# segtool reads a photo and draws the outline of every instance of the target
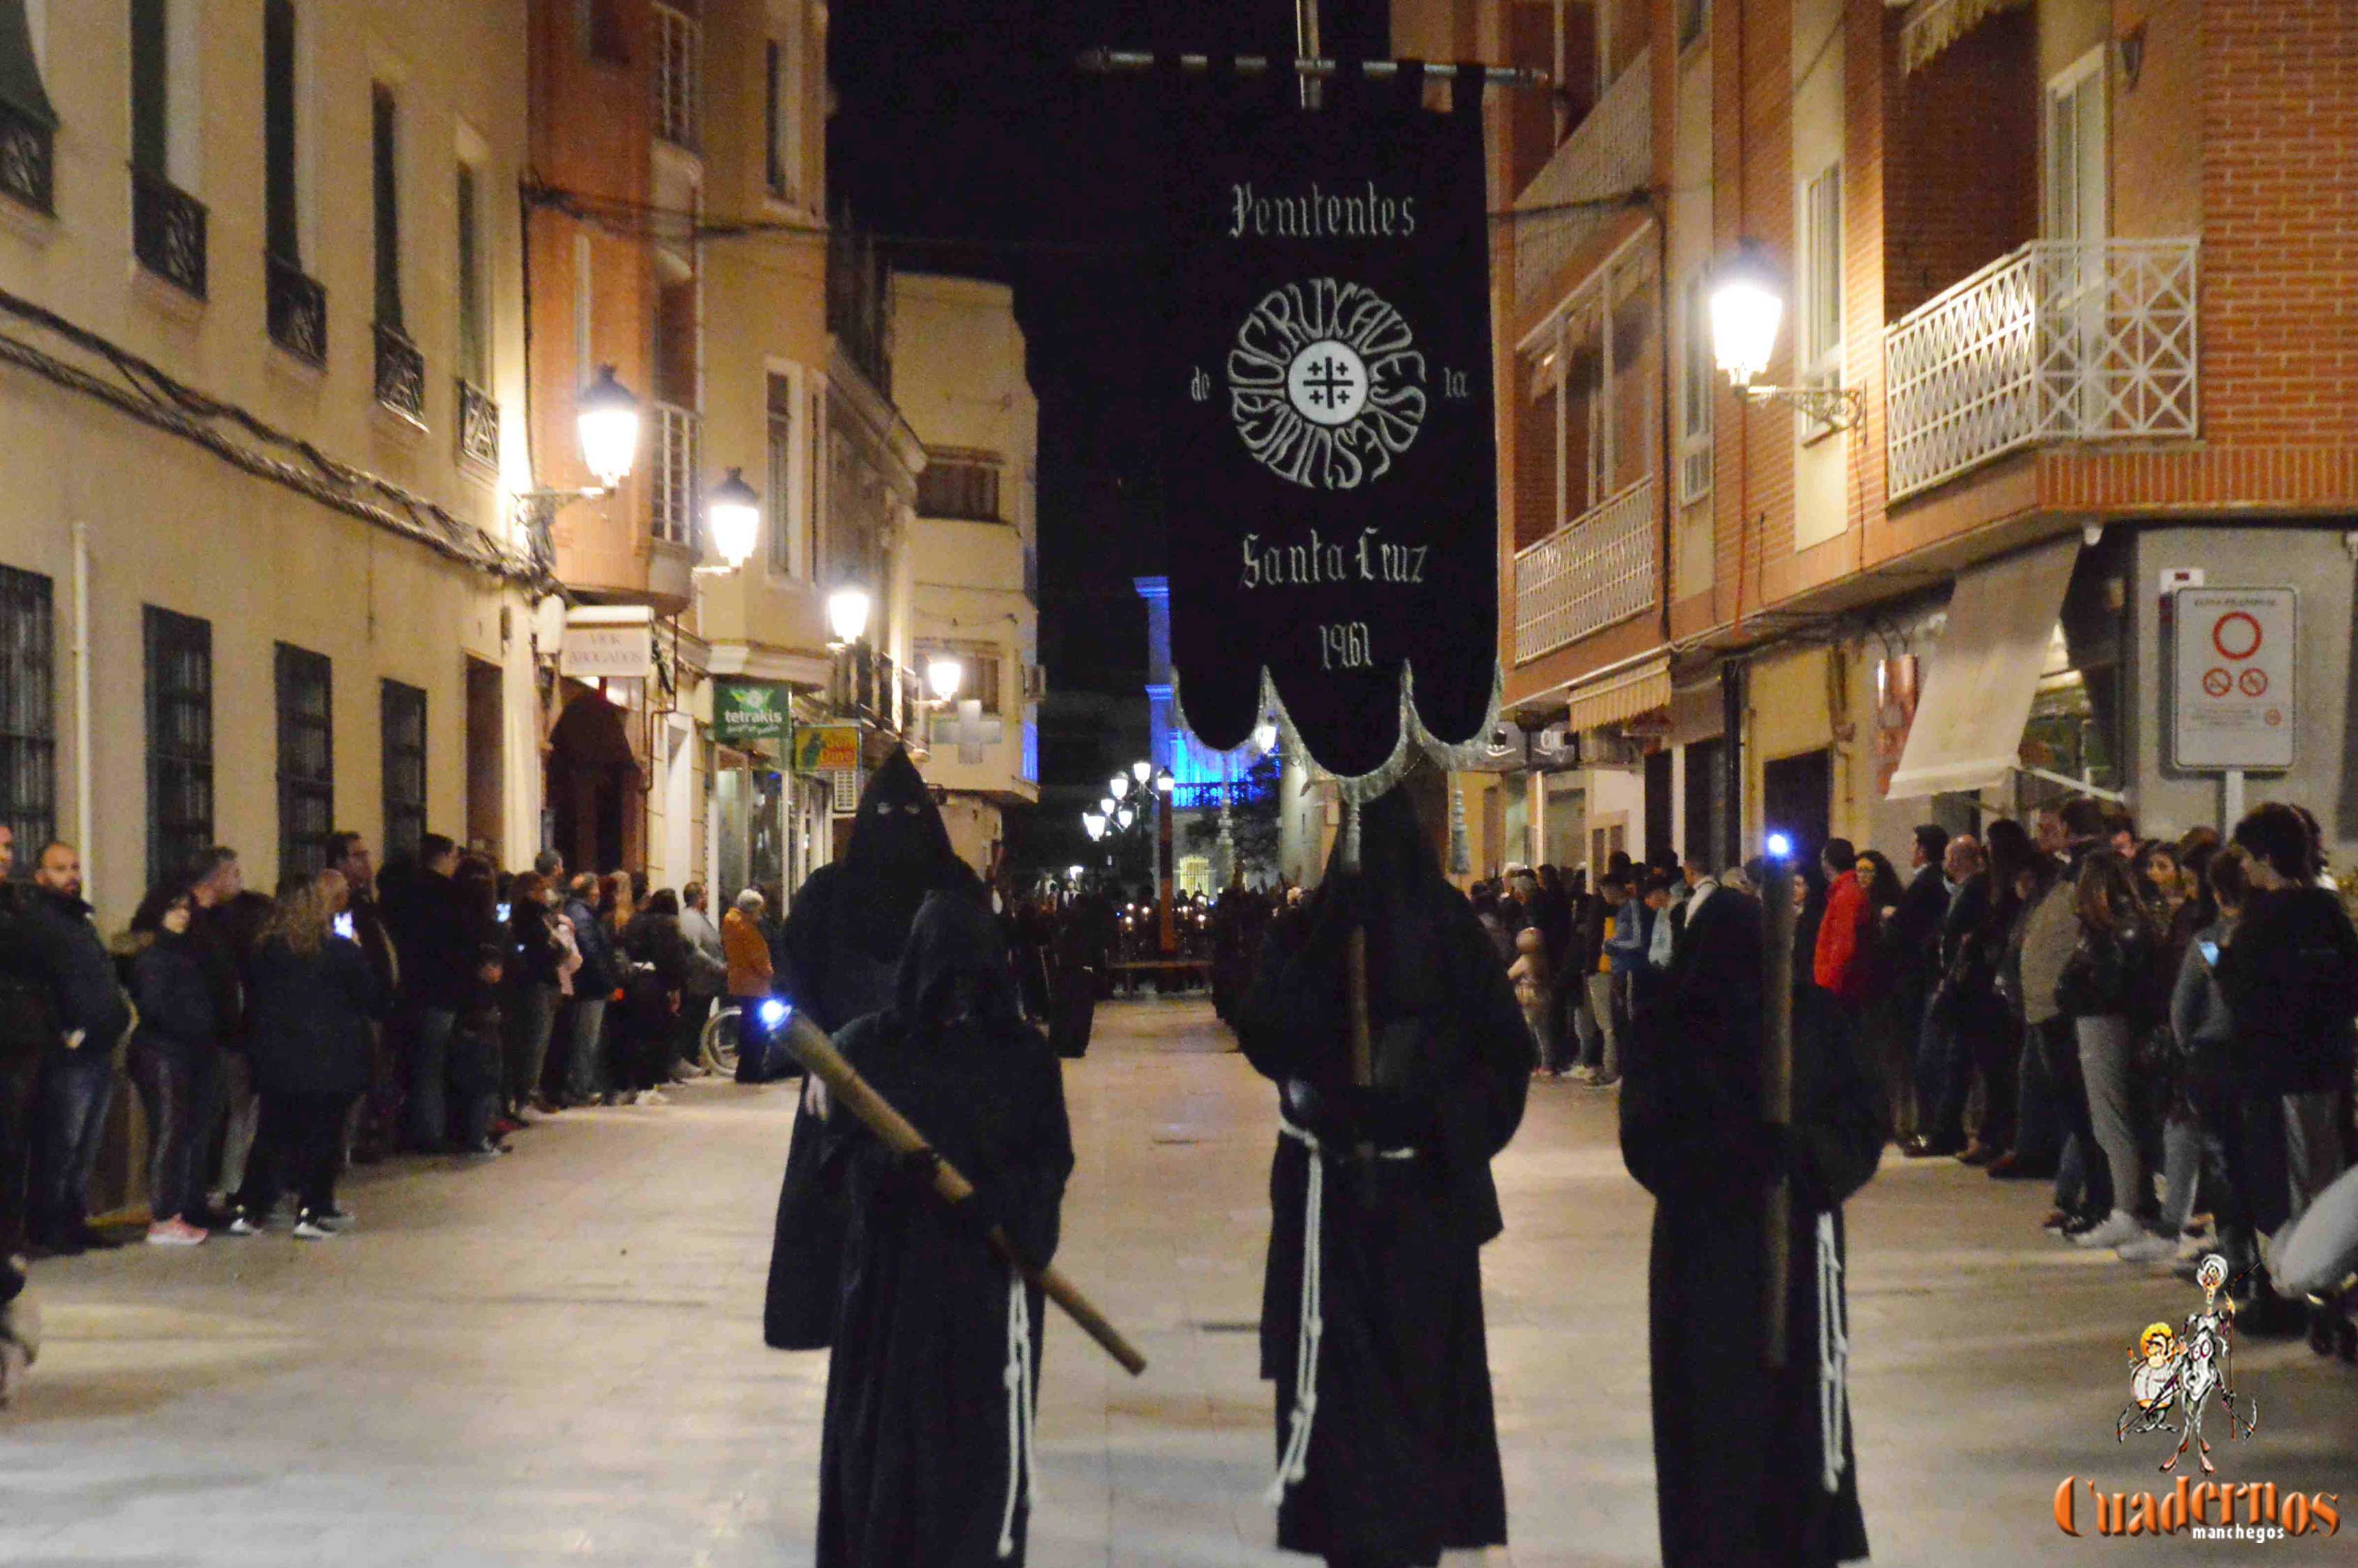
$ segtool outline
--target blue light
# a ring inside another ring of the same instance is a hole
[[[761,1002],[757,1010],[757,1015],[760,1022],[765,1028],[774,1030],[784,1023],[790,1016],[793,1011],[791,1004],[784,1000],[773,998]]]
[[[1769,856],[1779,860],[1790,858],[1794,847],[1789,834],[1781,831],[1771,831],[1765,838],[1764,845],[1765,852]]]

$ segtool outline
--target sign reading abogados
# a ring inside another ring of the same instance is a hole
[[[712,735],[716,741],[785,740],[789,726],[789,702],[785,688],[773,683],[720,679],[714,682]]]

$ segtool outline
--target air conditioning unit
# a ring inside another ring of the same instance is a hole
[[[868,771],[860,768],[829,770],[826,774],[830,785],[830,816],[836,818],[849,818],[856,816],[860,795],[868,780]]]

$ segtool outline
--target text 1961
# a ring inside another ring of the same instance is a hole
[[[1369,667],[1372,662],[1370,635],[1366,622],[1353,622],[1321,625],[1318,629],[1321,643],[1322,667],[1328,670]]]

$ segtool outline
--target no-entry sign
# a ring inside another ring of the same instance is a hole
[[[2181,769],[2279,771],[2294,765],[2297,591],[2290,588],[2202,588],[2180,589],[2174,597],[2176,636],[2173,762]]]

